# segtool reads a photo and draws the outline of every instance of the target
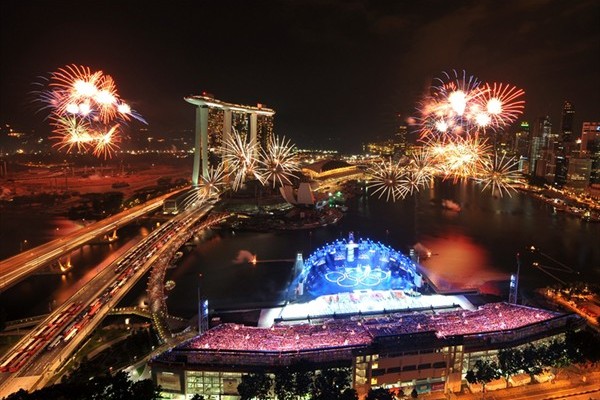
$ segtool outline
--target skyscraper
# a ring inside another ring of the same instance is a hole
[[[583,122],[582,127],[580,152],[582,155],[589,154],[591,150],[590,150],[593,144],[590,143],[600,138],[600,122]]]
[[[552,125],[549,116],[539,117],[533,131],[533,135],[531,140],[530,155],[530,171],[532,176],[538,176],[545,177],[545,167],[544,150],[548,149],[548,145],[551,135],[551,129]]]
[[[573,133],[574,109],[569,101],[565,101],[563,107],[561,123],[561,129],[560,136],[555,147],[555,163],[554,186],[561,188],[564,186],[567,181],[567,175],[569,168],[569,159],[571,155],[571,151],[573,146]]]
[[[523,120],[520,125],[520,129],[515,133],[514,151],[518,157],[529,157],[528,151],[529,151],[531,137],[529,136],[531,135],[529,122]]]
[[[522,121],[520,124],[520,129],[515,133],[513,149],[512,149],[518,160],[518,170],[525,174],[530,174],[530,160],[531,152],[530,154],[531,140],[532,140],[531,136],[530,125],[528,121]]]

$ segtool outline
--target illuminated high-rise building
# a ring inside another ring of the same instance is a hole
[[[248,141],[253,140],[260,144],[260,147],[264,148],[273,134],[273,116],[276,112],[259,104],[255,106],[250,106],[227,103],[216,99],[207,92],[200,95],[186,96],[184,100],[191,104],[197,106],[196,113],[194,156],[194,162],[192,180],[194,186],[198,185],[200,174],[205,177],[208,173],[209,161],[209,150],[213,154],[218,149],[230,138],[234,130]]]
[[[573,145],[573,124],[575,112],[570,102],[565,101],[562,112],[561,127],[561,132],[554,149],[555,157],[555,162],[554,185],[555,186],[560,188],[564,186],[567,181],[567,176],[569,169],[569,160],[571,156],[571,152]]]
[[[600,185],[600,122],[584,122],[582,128],[580,154],[583,156],[587,157],[591,160],[590,173],[590,185]]]
[[[529,158],[531,155],[530,149],[531,145],[531,136],[530,125],[528,121],[522,121],[520,124],[520,129],[515,133],[513,151],[518,159],[518,170],[523,173],[528,174],[529,172]]]
[[[408,128],[406,124],[402,121],[398,127],[398,129],[395,135],[395,141],[396,147],[395,151],[402,155],[406,154],[407,145],[408,141]]]
[[[589,154],[594,141],[600,138],[600,122],[583,122],[582,126],[580,150],[580,154],[584,155]]]
[[[549,116],[544,117],[539,117],[533,131],[533,135],[531,140],[530,153],[530,171],[532,176],[546,176],[544,151],[548,149],[548,144],[551,137],[551,125]]]

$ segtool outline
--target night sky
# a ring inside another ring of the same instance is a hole
[[[359,150],[361,142],[390,137],[397,129],[400,119],[416,114],[415,106],[435,78],[453,70],[464,71],[484,82],[507,82],[525,90],[525,118],[530,119],[549,114],[555,131],[559,131],[562,102],[570,99],[575,109],[575,132],[579,135],[582,121],[600,121],[600,0],[365,1],[163,1],[157,5],[149,1],[45,1],[3,0],[0,6],[1,52],[1,86],[0,119],[23,128],[49,129],[30,94],[40,77],[68,64],[85,65],[114,77],[120,96],[149,121],[150,132],[165,133],[194,127],[194,109],[182,97],[207,91],[224,101],[253,105],[260,102],[276,110],[275,130],[301,147],[322,147],[347,151]]]

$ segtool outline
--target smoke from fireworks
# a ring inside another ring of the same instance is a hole
[[[53,145],[60,149],[64,149],[68,152],[75,150],[79,152],[91,151],[95,156],[107,158],[111,156],[116,149],[120,139],[121,127],[133,118],[145,124],[147,122],[120,98],[116,90],[116,85],[111,76],[105,74],[101,71],[92,72],[89,67],[73,65],[69,65],[51,74],[46,88],[40,92],[38,100],[45,105],[41,108],[50,110],[49,118],[54,129],[51,138],[58,142]]]

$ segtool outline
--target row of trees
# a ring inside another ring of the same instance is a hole
[[[548,343],[537,345],[528,345],[524,347],[503,349],[499,351],[496,359],[483,359],[476,361],[472,369],[468,370],[465,378],[470,384],[480,383],[485,391],[485,385],[495,379],[502,377],[507,379],[519,373],[526,373],[533,375],[541,373],[544,368],[553,367],[560,373],[561,369],[575,362],[589,361],[594,362],[600,360],[600,351],[598,347],[598,338],[586,330],[578,332],[567,332],[564,340],[554,340]]]
[[[269,398],[272,386],[278,400],[290,400],[309,395],[311,400],[357,400],[356,391],[351,388],[350,368],[335,368],[313,371],[306,365],[300,364],[283,369],[275,374],[274,379],[264,373],[253,373],[242,376],[242,380],[237,388],[242,400],[248,400],[252,399],[265,400]]]
[[[142,380],[135,382],[129,380],[127,373],[121,371],[112,375],[108,374],[94,377],[94,378],[61,383],[53,385],[34,391],[30,393],[22,389],[8,396],[4,400],[95,400],[99,399],[108,400],[128,400],[132,399],[141,400],[160,400],[160,388],[155,385],[150,379]]]
[[[242,381],[237,388],[242,400],[249,400],[253,399],[268,400],[272,390],[278,400],[293,400],[307,397],[311,400],[359,400],[356,390],[351,387],[351,368],[334,368],[315,371],[308,369],[308,365],[300,364],[282,370],[274,374],[274,379],[264,373],[253,373],[242,376]],[[393,400],[397,399],[396,395],[392,390],[378,388],[369,390],[365,400]],[[412,399],[418,397],[417,392],[414,388],[411,394]],[[201,400],[202,396],[198,396],[196,400]]]

